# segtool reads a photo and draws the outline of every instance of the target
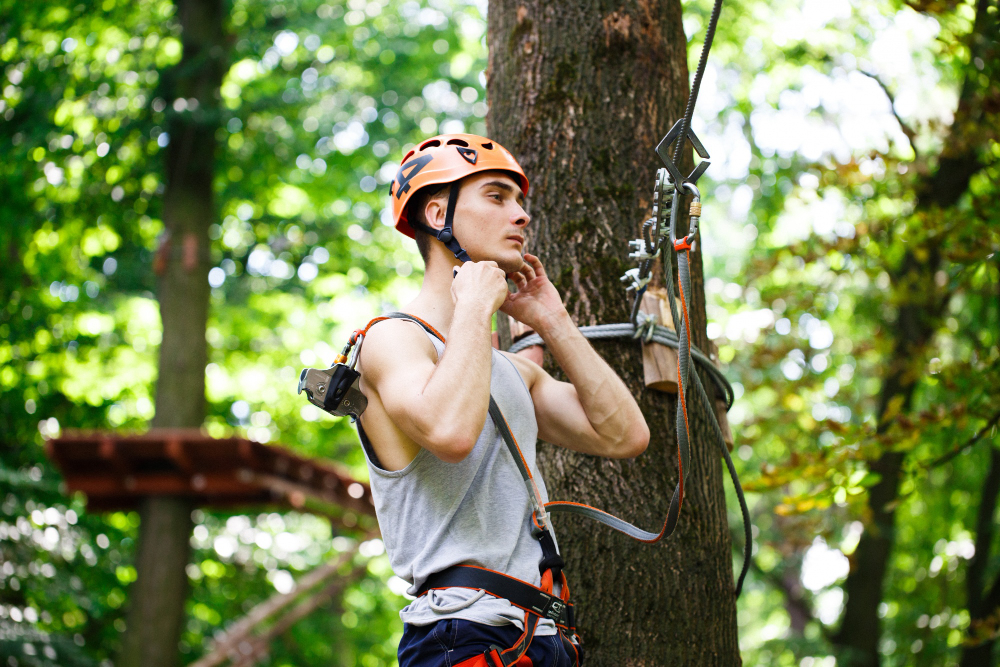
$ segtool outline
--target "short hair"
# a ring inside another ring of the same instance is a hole
[[[445,197],[448,193],[451,182],[441,184],[432,184],[423,188],[413,195],[407,205],[407,219],[426,225],[425,210],[427,203],[433,199]],[[431,240],[435,237],[411,225],[420,255],[426,266],[428,259]],[[459,185],[460,181],[456,181],[454,185]]]

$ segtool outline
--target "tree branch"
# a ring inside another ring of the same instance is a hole
[[[253,630],[269,619],[277,615],[298,599],[303,593],[312,589],[334,576],[339,569],[355,555],[356,549],[344,553],[334,561],[319,566],[302,576],[295,584],[293,590],[287,593],[277,593],[257,605],[241,619],[232,624],[221,638],[215,641],[210,652],[189,667],[215,667],[224,662],[232,655],[236,653],[241,644],[247,641],[254,642],[250,637]]]
[[[915,157],[919,156],[915,141],[916,133],[902,118],[895,109],[895,96],[888,86],[877,74],[862,69],[856,70],[875,81],[880,87],[890,102],[890,109],[901,129],[907,138]]]
[[[232,667],[251,667],[265,657],[270,644],[275,638],[283,634],[295,624],[324,604],[340,594],[347,586],[361,577],[367,570],[367,565],[363,564],[356,567],[347,575],[332,582],[327,586],[309,596],[262,634],[249,640],[250,650],[244,653],[233,661]]]
[[[965,443],[955,448],[931,462],[925,466],[928,469],[934,468],[951,460],[961,453],[974,445],[985,436],[988,431],[1000,421],[1000,411],[997,411],[990,419],[976,434]]]

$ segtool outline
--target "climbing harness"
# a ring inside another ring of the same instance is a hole
[[[708,418],[736,490],[744,525],[744,559],[734,592],[739,596],[748,570],[752,548],[751,524],[745,498],[720,426],[698,373],[691,373],[692,361],[701,365],[723,396],[728,410],[734,401],[733,388],[708,357],[691,343],[688,302],[691,290],[689,253],[695,251],[701,211],[701,195],[696,183],[709,165],[709,154],[689,127],[723,0],[715,0],[704,44],[684,116],[679,119],[655,149],[665,166],[657,171],[653,194],[652,215],[642,226],[642,238],[629,241],[629,258],[640,263],[620,278],[632,300],[631,322],[579,328],[587,338],[636,338],[665,345],[678,350],[677,453],[679,476],[660,532],[645,531],[605,511],[579,503],[563,501],[544,502],[506,420],[491,395],[489,413],[523,479],[532,507],[533,532],[542,547],[540,588],[498,572],[465,565],[454,566],[430,576],[418,593],[422,596],[432,590],[455,587],[484,591],[509,601],[525,612],[523,633],[512,648],[495,647],[457,667],[511,667],[526,653],[540,618],[552,619],[567,650],[581,664],[582,654],[562,561],[554,545],[548,515],[557,512],[577,514],[600,522],[639,541],[652,544],[674,533],[684,498],[685,475],[690,466],[690,427],[689,402],[692,392]],[[450,183],[477,171],[503,169],[516,175],[525,194],[529,184],[516,160],[497,143],[474,135],[443,135],[426,141],[405,156],[390,190],[397,229],[410,237],[417,228],[439,238],[461,261],[470,261],[451,231],[458,188],[451,187],[444,228],[438,231],[408,218],[406,208],[409,198],[425,185]],[[443,336],[426,323],[411,315],[396,313],[370,321],[364,329],[355,331],[331,370],[304,369],[298,385],[313,404],[335,415],[349,415],[356,420],[367,406],[358,397],[358,373],[354,369],[365,334],[377,322],[396,317],[415,321],[444,343]],[[661,259],[671,313],[677,331],[656,324],[655,318],[639,312],[640,302],[650,282],[655,259]],[[687,177],[678,169],[683,149],[688,140],[702,160]],[[518,340],[508,351],[513,352],[545,343],[537,334]],[[679,235],[682,201],[690,195],[688,233]],[[672,255],[677,254],[678,279],[675,286]],[[561,584],[558,597],[553,594],[554,584]]]

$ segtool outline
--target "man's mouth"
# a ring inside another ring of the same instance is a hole
[[[524,237],[519,235],[513,235],[506,237],[510,240],[511,240],[518,242],[522,247],[524,244]]]

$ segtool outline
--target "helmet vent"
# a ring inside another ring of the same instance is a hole
[[[492,142],[482,143],[482,147],[488,150],[492,150],[493,148],[493,144]]]
[[[447,145],[455,145],[462,146],[467,148],[469,145],[467,142],[461,139],[451,139],[447,141]]]
[[[422,151],[432,147],[440,146],[441,145],[440,141],[436,139],[433,139],[426,142],[419,147],[419,150]]]

